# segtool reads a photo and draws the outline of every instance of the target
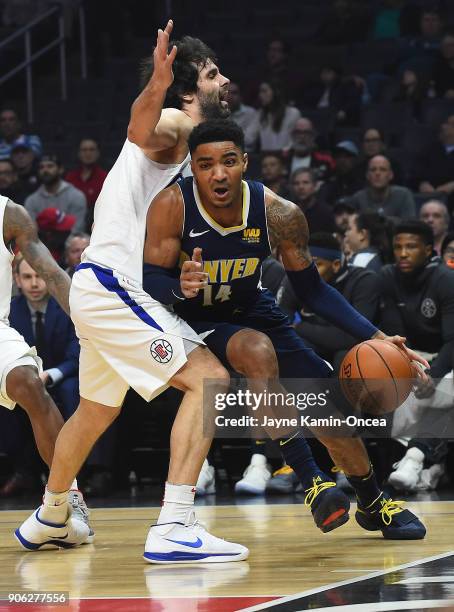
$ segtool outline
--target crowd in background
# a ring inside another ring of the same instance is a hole
[[[385,68],[364,74],[334,61],[318,62],[320,69],[313,79],[300,79],[287,40],[276,35],[263,51],[266,66],[253,79],[244,77],[239,65],[228,89],[231,118],[243,128],[250,161],[246,178],[259,180],[276,193],[296,203],[306,215],[311,233],[310,245],[322,278],[340,291],[352,305],[387,333],[406,336],[409,346],[425,354],[431,363],[429,384],[416,396],[419,411],[450,409],[453,397],[454,327],[454,33],[443,3],[384,0],[372,12],[357,0],[335,0],[314,35],[313,54],[332,46],[371,42],[392,41],[392,60]],[[38,226],[40,236],[61,266],[71,275],[90,239],[94,206],[109,168],[103,168],[100,144],[88,133],[82,137],[72,166],[41,140],[37,121],[36,134],[28,132],[15,107],[4,104],[0,112],[0,193],[25,206]],[[18,291],[11,308],[11,322],[43,356],[46,385],[67,419],[77,407],[77,341],[71,323],[48,293],[45,284],[20,257],[14,264]],[[271,257],[264,267],[263,284],[271,290],[303,339],[336,369],[356,340],[307,311],[297,300],[278,260]],[[436,488],[447,474],[445,466],[451,446],[444,440],[405,438],[406,425],[412,413],[395,418],[392,435],[403,442],[400,462],[383,473],[393,486],[410,491]],[[0,489],[0,496],[8,497],[34,487],[42,467],[32,449],[32,436],[20,412],[2,413],[0,448],[12,457],[11,470]],[[234,489],[239,493],[294,492],[299,486],[289,467],[282,466],[272,475],[268,465],[266,445],[253,444],[249,465]],[[95,448],[89,461],[93,467],[86,485],[87,492],[107,494],[113,489],[115,455],[125,451],[116,427]],[[215,490],[215,472],[207,461],[197,491],[204,495]]]

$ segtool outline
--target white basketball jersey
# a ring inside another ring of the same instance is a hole
[[[94,263],[113,270],[138,283],[142,284],[143,253],[146,229],[146,215],[152,199],[163,189],[173,182],[189,163],[190,159],[189,153],[181,164],[165,165],[150,160],[138,146],[126,140],[121,152],[105,181],[95,206],[93,230],[90,243],[82,257],[82,261]]]
[[[8,319],[10,308],[12,289],[12,263],[14,256],[5,245],[3,237],[3,223],[5,210],[8,198],[0,195],[0,226],[1,230],[0,243],[0,321],[9,324]]]

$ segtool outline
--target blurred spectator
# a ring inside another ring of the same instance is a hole
[[[230,118],[238,124],[243,130],[246,133],[248,126],[257,119],[257,110],[250,106],[243,104],[239,85],[236,82],[230,81],[228,93],[228,102],[231,113]],[[246,143],[246,150],[249,151],[254,148],[254,142],[250,143]]]
[[[331,5],[327,14],[324,20],[320,26],[315,37],[315,42],[331,45],[351,44],[353,42],[359,42],[365,40],[369,27],[369,19],[367,7],[361,2],[357,0],[336,0]]]
[[[445,237],[442,244],[441,251],[442,258],[444,263],[450,268],[454,270],[454,232],[449,232]]]
[[[288,44],[284,39],[278,38],[273,38],[268,44],[266,55],[267,65],[264,73],[264,77],[279,85],[285,93],[289,93],[286,88],[290,83],[291,79],[289,73],[289,51]]]
[[[372,271],[345,265],[343,259],[339,241],[330,233],[321,232],[310,235],[309,244],[309,249],[320,274],[324,281],[336,288],[358,311],[371,321],[376,320],[379,303],[379,291],[378,276]],[[298,333],[310,347],[314,348],[318,354],[329,361],[337,371],[344,355],[357,342],[355,338],[315,315],[304,310],[302,314],[302,322],[296,324],[295,328]],[[285,278],[282,289],[278,295],[279,305],[292,321],[301,310],[303,304],[299,302],[287,278]]]
[[[442,37],[440,48],[440,53],[435,63],[433,71],[433,79],[438,98],[439,97],[443,97],[453,99],[454,97],[454,32],[448,32]]]
[[[11,160],[6,158],[7,159],[0,160],[0,194],[10,199],[19,204],[23,204],[27,195],[18,183],[16,170]]]
[[[384,263],[389,263],[392,259],[391,247],[392,235],[392,229],[389,221],[386,217],[374,212],[363,212],[349,217],[349,224],[345,234],[344,242],[349,254],[349,264],[357,267],[366,268],[375,272],[379,271]]]
[[[0,159],[10,158],[15,145],[22,145],[32,150],[38,158],[42,151],[42,146],[40,138],[35,135],[26,135],[22,133],[22,126],[16,111],[9,109],[3,109],[0,114]]]
[[[17,171],[18,177],[18,182],[20,187],[27,196],[36,191],[37,188],[40,184],[38,169],[38,161],[34,151],[25,143],[19,143],[12,146],[11,159]]]
[[[66,420],[74,413],[79,402],[78,368],[79,354],[79,345],[71,320],[60,307],[55,299],[49,295],[45,282],[28,264],[25,260],[19,257],[16,263],[16,282],[22,294],[12,300],[9,319],[11,326],[23,336],[30,346],[34,346],[43,363],[44,370],[40,376]],[[0,496],[10,496],[23,489],[28,489],[37,478],[41,470],[41,465],[32,436],[30,425],[26,423],[21,426],[13,453],[14,473],[0,490]]]
[[[401,16],[402,10],[405,4],[405,0],[382,0],[382,6],[378,11],[373,26],[373,38],[377,39],[390,38],[399,38],[403,33],[401,30]]]
[[[321,68],[318,82],[311,87],[308,87],[303,97],[303,106],[311,108],[329,108],[335,110],[337,122],[344,123],[350,125],[356,125],[359,120],[359,115],[361,103],[361,90],[356,81],[352,78],[342,78],[341,72],[338,67],[328,65]]]
[[[64,254],[65,264],[67,267],[65,271],[71,277],[73,276],[75,269],[81,262],[81,256],[83,252],[88,246],[90,242],[90,238],[89,234],[81,232],[77,232],[72,234],[66,239],[64,247]]]
[[[402,45],[399,57],[401,69],[410,68],[415,68],[427,74],[432,72],[434,62],[437,56],[439,49],[444,27],[444,21],[440,12],[436,6],[427,6],[420,11],[419,24],[419,31],[417,35],[408,38]]]
[[[107,175],[107,171],[102,168],[98,163],[100,153],[98,144],[94,139],[82,139],[79,146],[78,157],[81,165],[76,169],[69,171],[66,175],[66,180],[85,195],[87,203],[87,216],[86,223],[87,229],[90,229],[93,221],[93,211],[95,203],[102,188],[103,183]]]
[[[42,211],[49,208],[59,209],[62,212],[75,216],[76,221],[72,231],[84,231],[87,207],[85,195],[78,189],[66,181],[62,180],[63,170],[62,164],[56,155],[51,154],[42,156],[39,166],[39,177],[42,183],[41,187],[26,199],[25,203],[25,207],[33,219],[37,219],[38,214]]]
[[[55,260],[63,267],[64,247],[67,239],[74,228],[76,221],[76,217],[54,208],[46,208],[38,214],[36,220],[38,227],[40,237],[43,242],[51,252]]]
[[[301,168],[293,172],[290,179],[291,199],[294,203],[298,205],[305,215],[309,226],[310,233],[322,231],[335,231],[334,217],[332,208],[325,203],[321,198],[318,189],[317,179],[314,170]]]
[[[75,410],[79,401],[78,390],[78,369],[79,345],[71,320],[60,307],[54,298],[50,296],[45,282],[29,265],[24,259],[19,258],[16,264],[16,282],[22,294],[14,299],[11,304],[10,317],[10,325],[22,334],[30,346],[35,346],[43,362],[43,372],[40,378],[55,397],[59,406],[65,419],[69,418]]]
[[[268,82],[262,82],[259,88],[259,109],[257,117],[249,126],[246,131],[245,140],[252,149],[257,145],[261,151],[281,151],[290,147],[291,141],[291,133],[296,122],[301,116],[300,112],[297,108],[287,105],[282,91],[279,87]]]
[[[351,141],[347,140],[337,143],[333,151],[333,155],[335,162],[335,174],[321,187],[321,196],[331,205],[343,198],[353,195],[357,191],[362,188],[365,182],[364,176],[360,174],[357,166],[359,153],[357,146]]]
[[[410,106],[413,117],[420,119],[421,115],[423,101],[427,98],[427,91],[428,87],[423,77],[413,70],[411,69],[405,69],[402,74],[400,81],[398,90],[393,98],[394,101],[399,102],[407,102]]]
[[[351,216],[356,214],[356,208],[345,199],[341,199],[333,206],[334,221],[336,228],[336,232],[342,236],[344,235],[349,226],[349,220]]]
[[[398,334],[405,337],[408,346],[424,354],[430,363],[429,377],[428,382],[418,384],[416,395],[418,399],[429,398],[434,395],[436,387],[436,379],[441,379],[452,370],[454,355],[454,271],[440,264],[439,258],[433,258],[433,236],[431,227],[419,220],[411,220],[400,224],[395,228],[393,244],[395,264],[383,267],[380,273],[382,299],[380,328],[386,333]],[[447,452],[446,443],[440,439],[432,440],[428,435],[427,439],[410,440],[406,455],[389,478],[394,487],[407,490],[415,490],[422,487],[419,481],[422,476],[423,468],[427,468],[442,461]],[[426,488],[433,488],[437,484],[428,482]]]
[[[289,192],[287,184],[286,172],[286,168],[281,156],[277,153],[267,153],[263,155],[261,162],[261,169],[262,181],[266,187],[270,189],[275,193],[285,198],[289,198]]]
[[[431,145],[424,150],[415,165],[414,174],[414,184],[421,193],[427,194],[435,192],[442,192],[449,196],[448,204],[451,211],[454,204],[454,114],[448,117],[440,126],[439,138],[439,142]]]
[[[317,133],[311,121],[305,117],[301,117],[295,123],[291,135],[291,142],[290,149],[287,153],[289,156],[289,165],[291,173],[300,168],[310,168],[316,171],[318,180],[326,180],[333,172],[335,165],[333,158],[329,152],[323,152],[318,149],[316,142]]]
[[[419,214],[420,220],[427,224],[432,228],[434,240],[434,249],[437,254],[441,255],[441,246],[444,239],[448,232],[450,219],[448,210],[445,204],[436,200],[430,200],[422,205]]]
[[[350,201],[357,207],[359,211],[371,210],[389,216],[393,216],[403,218],[414,217],[416,213],[415,203],[411,191],[405,187],[391,184],[393,178],[393,174],[390,161],[384,155],[379,155],[372,158],[369,162],[367,176],[367,187],[354,194]]]
[[[393,172],[393,182],[397,184],[403,184],[403,174],[402,167],[399,161],[388,154],[386,145],[383,134],[378,128],[370,128],[365,130],[362,139],[361,161],[358,165],[358,173],[365,178],[367,171],[369,162],[371,158],[377,155],[385,155],[390,160]]]

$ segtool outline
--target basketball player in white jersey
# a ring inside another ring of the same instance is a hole
[[[0,405],[11,410],[18,404],[25,410],[30,419],[39,453],[45,463],[50,467],[57,437],[63,425],[62,417],[40,378],[42,365],[35,349],[30,347],[16,330],[10,327],[8,319],[11,299],[12,281],[12,263],[14,256],[10,247],[14,243],[30,266],[45,280],[50,293],[56,298],[64,310],[69,314],[68,298],[70,283],[69,277],[57,264],[46,247],[38,238],[36,227],[25,208],[0,195],[0,225],[2,232],[0,243]],[[88,515],[85,504],[74,479],[68,497],[76,527],[83,520],[82,529],[86,539],[87,519]],[[90,531],[90,541],[94,534]]]
[[[154,196],[183,172],[189,162],[187,139],[193,126],[212,116],[225,117],[229,111],[225,100],[229,81],[218,71],[213,53],[199,40],[186,37],[169,49],[169,35],[173,27],[170,20],[164,31],[159,30],[157,44],[153,56],[153,75],[132,107],[128,137],[116,162],[105,181],[95,207],[93,236],[73,277],[70,297],[71,313],[81,345],[80,366],[80,406],[63,428],[58,438],[52,467],[42,506],[15,532],[22,545],[38,548],[52,536],[57,541],[60,533],[66,542],[67,490],[94,443],[118,415],[128,388],[133,387],[147,402],[171,385],[185,392],[171,432],[171,457],[163,504],[157,525],[150,529],[145,547],[144,560],[154,563],[208,562],[235,561],[247,558],[248,549],[212,536],[195,519],[193,508],[196,481],[212,440],[203,436],[202,399],[204,378],[215,378],[227,384],[229,375],[190,327],[165,306],[151,298],[142,288],[143,255],[147,210]],[[181,298],[206,285],[206,276],[201,270],[201,263],[194,261],[185,266]],[[172,291],[174,278],[167,289],[163,280],[162,291]]]

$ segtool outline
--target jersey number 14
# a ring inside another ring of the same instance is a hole
[[[218,290],[214,298],[214,301],[224,302],[229,300],[231,296],[231,285],[221,285]],[[204,293],[203,306],[213,306],[213,285],[208,285],[204,287]]]

